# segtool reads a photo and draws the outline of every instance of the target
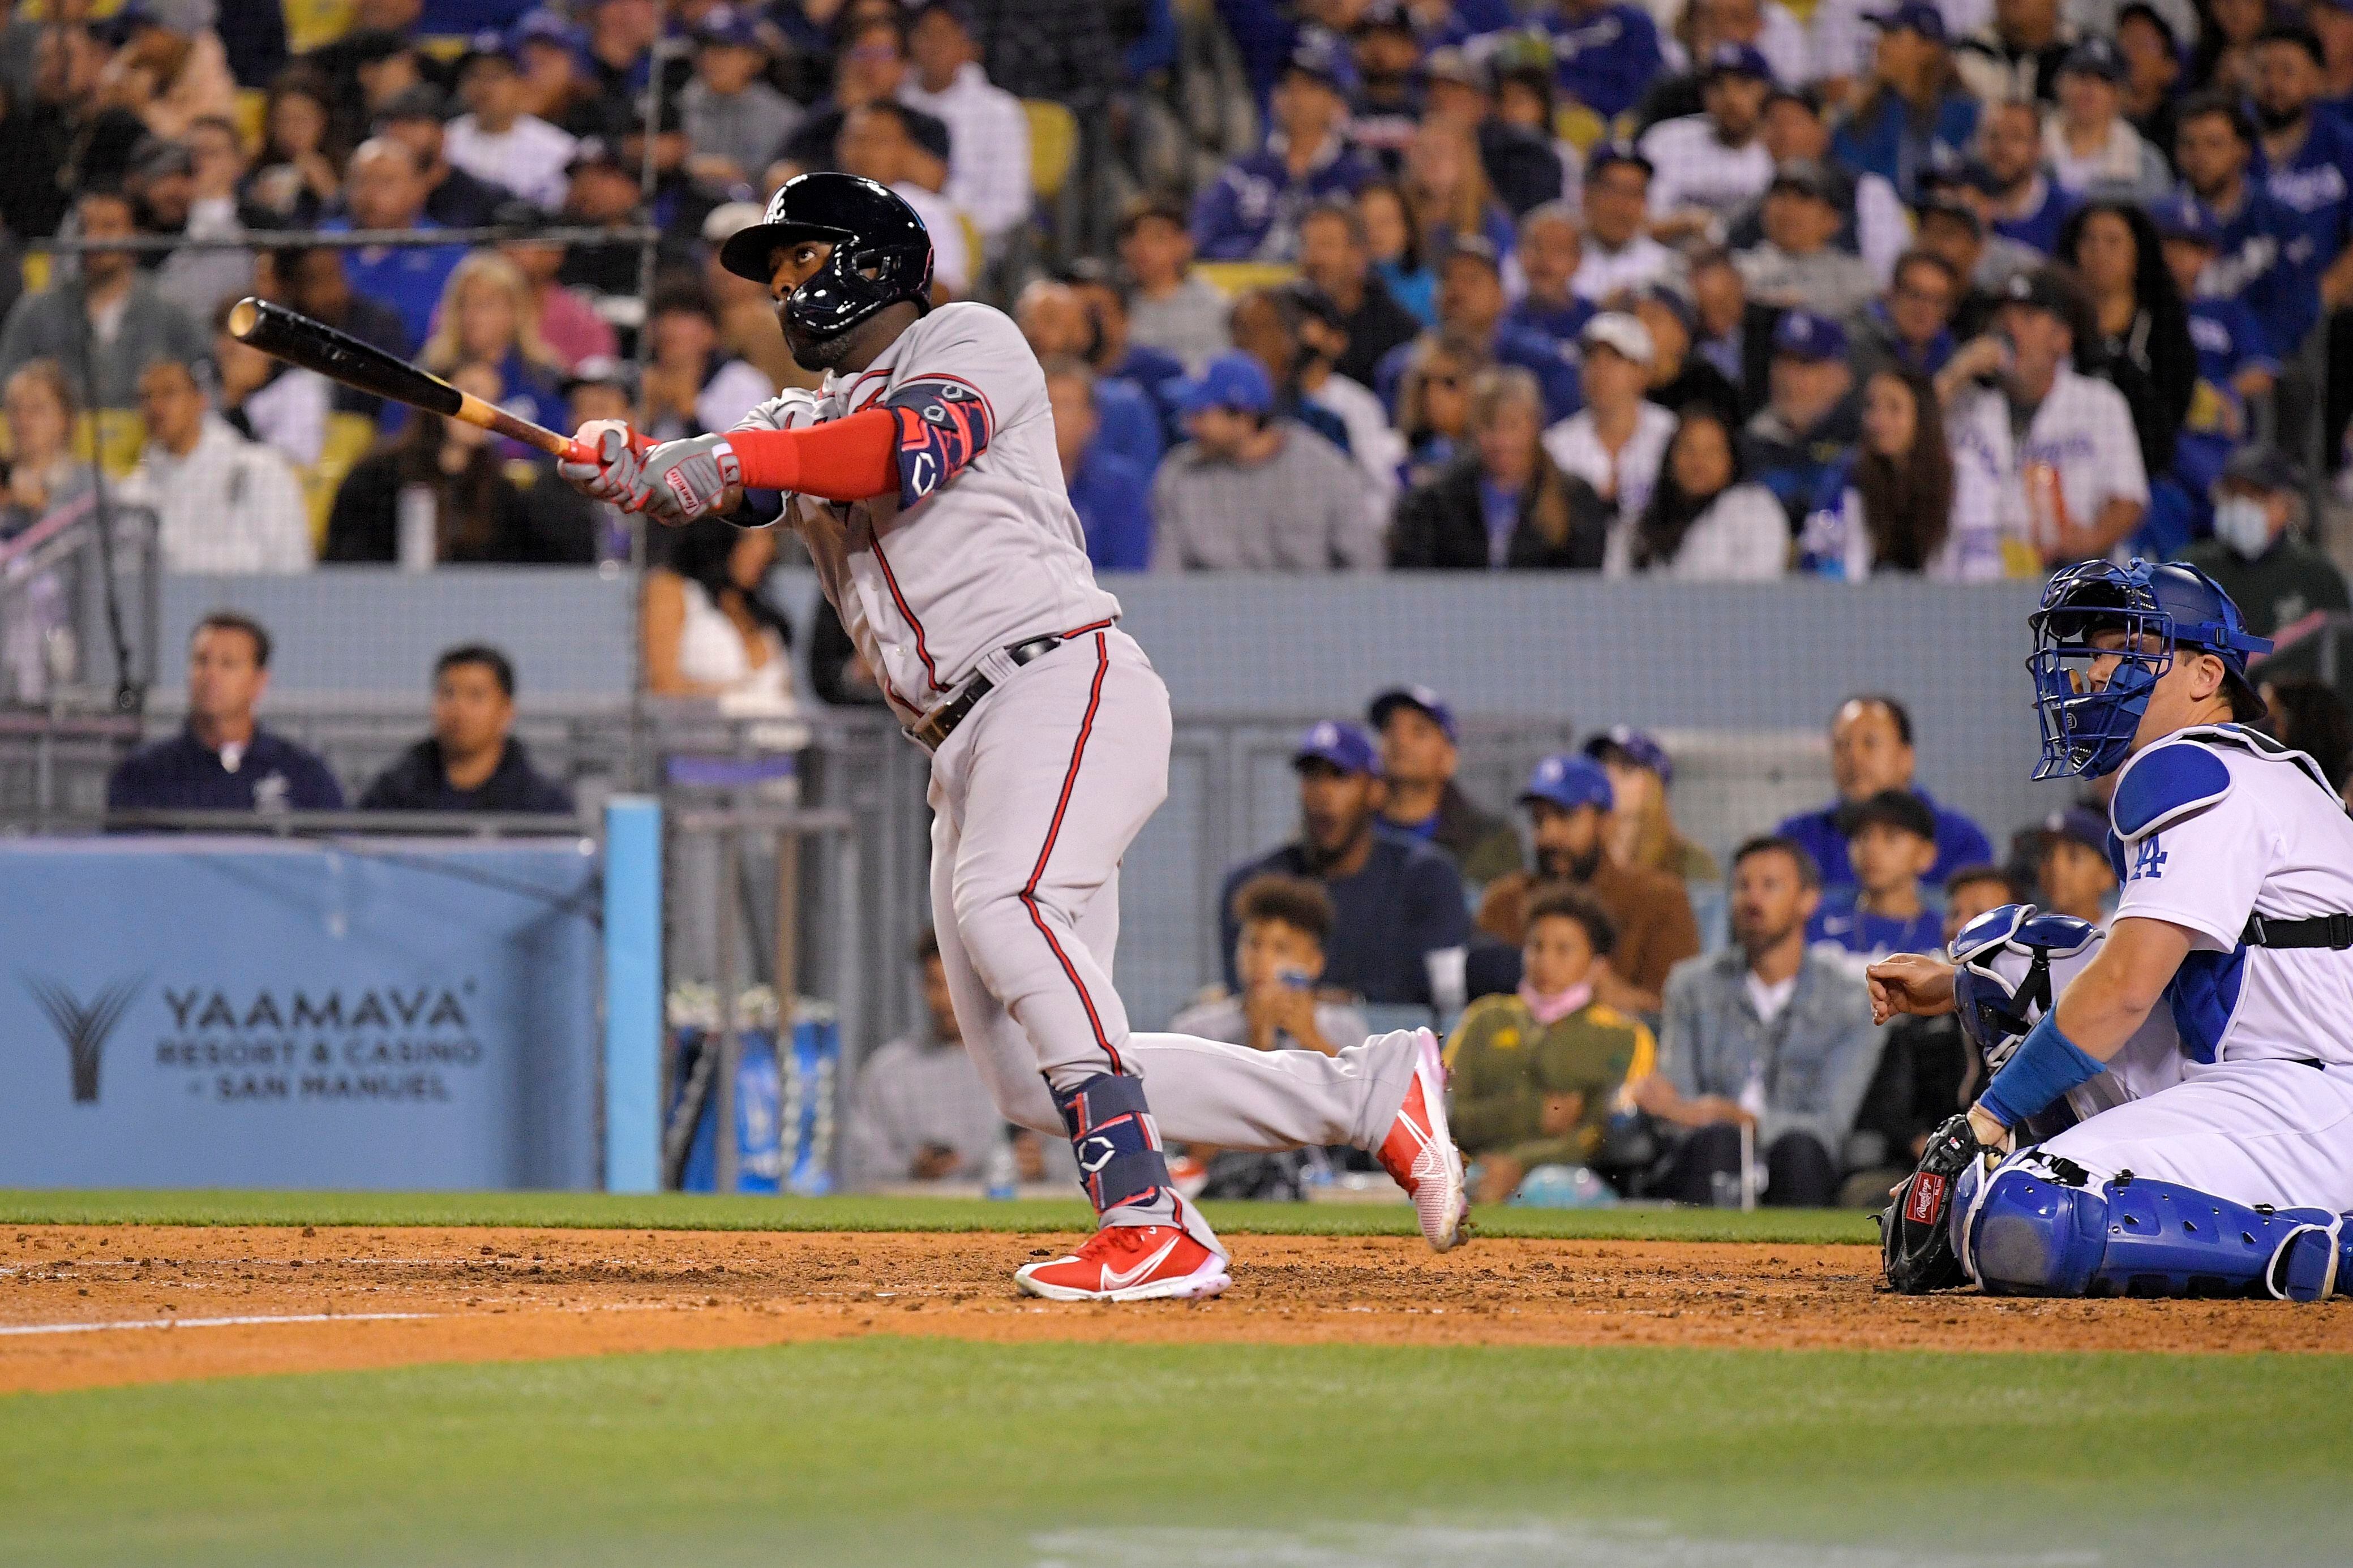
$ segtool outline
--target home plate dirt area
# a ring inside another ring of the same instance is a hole
[[[1850,1246],[1492,1239],[1439,1257],[1405,1237],[1235,1237],[1234,1287],[1216,1301],[1117,1306],[1042,1304],[1014,1293],[1010,1275],[1022,1262],[1067,1250],[1080,1237],[1034,1234],[674,1232],[482,1227],[21,1226],[0,1227],[0,1393],[255,1373],[761,1344],[881,1333],[1003,1341],[1124,1339],[1168,1342],[1706,1345],[1730,1347],[2353,1352],[2353,1311],[2253,1302],[2048,1301],[1894,1297],[1879,1288],[1876,1249]]]

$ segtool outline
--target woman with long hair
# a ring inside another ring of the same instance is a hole
[[[332,89],[325,78],[308,67],[297,65],[278,75],[267,90],[262,124],[262,144],[244,185],[244,200],[297,226],[312,226],[340,199],[343,164],[349,150],[339,145],[332,106]]]
[[[1800,548],[1806,571],[1856,582],[1875,573],[1908,573],[1947,581],[1984,581],[2002,575],[2003,563],[1990,495],[1967,489],[1948,444],[1940,405],[1930,379],[1911,370],[1888,365],[1873,374],[1863,384],[1862,441],[1824,489],[1820,507],[1807,519]]]
[[[1468,392],[1472,377],[1485,361],[1474,346],[1453,342],[1434,333],[1426,333],[1413,342],[1398,388],[1397,427],[1408,448],[1399,474],[1400,486],[1409,489],[1430,480],[1451,460],[1467,426]]]
[[[96,482],[90,465],[76,458],[71,447],[78,406],[69,379],[56,361],[37,358],[21,366],[0,389],[0,405],[5,405],[10,443],[5,503],[0,505],[0,541],[17,534],[56,509],[87,494]],[[46,695],[57,649],[71,647],[69,569],[61,567],[15,587],[16,613],[0,619],[0,700],[39,701]]]
[[[330,515],[322,561],[332,563],[389,563],[401,559],[402,509],[430,500],[435,563],[522,563],[550,558],[534,547],[524,499],[505,475],[488,432],[470,424],[419,411],[412,413],[396,438],[353,468],[338,490]],[[448,378],[462,391],[495,402],[499,385],[498,373],[488,365],[470,363],[458,367]]]
[[[1533,373],[1518,366],[1495,366],[1481,371],[1471,383],[1466,404],[1467,436],[1455,458],[1435,477],[1399,501],[1390,542],[1390,565],[1397,569],[1596,569],[1600,565],[1606,531],[1601,507],[1588,487],[1564,475],[1543,450],[1543,393]]]
[[[778,551],[775,528],[743,529],[708,515],[668,535],[665,560],[646,576],[642,626],[649,691],[664,696],[756,696],[788,704],[792,689],[788,652],[793,633],[788,618],[766,595],[764,584]]]
[[[1509,216],[1493,195],[1473,138],[1460,127],[1432,119],[1417,129],[1405,152],[1402,191],[1430,256],[1442,258],[1458,237],[1480,236],[1487,239],[1499,258],[1511,254],[1514,233]]]
[[[1436,279],[1412,209],[1398,185],[1388,181],[1373,181],[1358,190],[1354,202],[1365,232],[1375,271],[1398,302],[1426,325],[1435,323]]]
[[[419,357],[425,368],[445,375],[460,363],[491,366],[500,379],[498,395],[490,399],[545,427],[562,426],[565,412],[559,389],[565,366],[540,339],[538,306],[526,278],[513,263],[494,250],[477,250],[468,254],[449,275],[429,334]]]
[[[2189,334],[2188,310],[2163,258],[2161,238],[2144,208],[2123,199],[2092,199],[2072,214],[2061,230],[2055,258],[2074,268],[2092,305],[2090,342],[2077,344],[2079,367],[2113,382],[2131,408],[2147,475],[2166,474],[2173,465],[2175,437],[2188,416],[2198,377],[2197,353]]]
[[[1708,403],[1693,403],[1683,409],[1649,501],[1632,527],[1615,530],[1608,569],[1615,574],[1654,574],[1697,581],[1758,581],[1780,577],[1787,569],[1789,544],[1787,517],[1770,489],[1745,480],[1736,440],[1720,410]]]

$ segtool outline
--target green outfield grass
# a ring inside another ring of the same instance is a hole
[[[213,1382],[0,1398],[0,1561],[47,1564],[1068,1564],[1074,1567],[1499,1568],[1526,1564],[1886,1568],[1923,1565],[2344,1562],[2353,1448],[2353,1358],[1321,1347],[998,1345],[882,1338],[769,1349]]]
[[[0,1224],[52,1224],[447,1226],[485,1225],[576,1228],[857,1231],[1081,1231],[1092,1227],[1092,1213],[1082,1200],[986,1202],[949,1198],[837,1197],[818,1199],[673,1194],[638,1196],[565,1193],[298,1193],[226,1191],[52,1191],[0,1189]],[[1575,1210],[1481,1208],[1472,1218],[1482,1236],[1579,1238],[1876,1244],[1877,1233],[1868,1215],[1855,1211],[1767,1210],[1747,1214],[1726,1210],[1636,1208]],[[1201,1205],[1219,1230],[1237,1234],[1415,1235],[1414,1215],[1403,1204],[1287,1204],[1214,1203]]]

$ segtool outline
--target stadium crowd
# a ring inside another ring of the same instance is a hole
[[[835,166],[889,183],[926,218],[941,297],[987,298],[1013,310],[1048,370],[1068,481],[1097,565],[1109,570],[1568,569],[1703,578],[2027,575],[2091,554],[2216,552],[2257,564],[2305,534],[2353,405],[2353,201],[2340,167],[2353,141],[2353,14],[2336,0],[777,0],[764,5],[695,0],[355,0],[339,30],[303,7],[198,0],[20,3],[0,35],[0,121],[21,153],[0,176],[6,257],[34,248],[0,334],[7,396],[119,415],[175,571],[294,571],[317,562],[594,562],[626,546],[619,521],[564,491],[530,452],[374,402],[242,349],[221,330],[225,305],[249,291],[286,302],[551,425],[626,408],[660,437],[722,427],[802,372],[783,354],[762,295],[711,258],[793,173]],[[19,502],[75,479],[37,451]],[[2231,461],[2247,449],[2287,455],[2263,490]],[[179,247],[81,253],[48,243],[146,237]],[[337,231],[416,231],[422,245],[335,244]],[[2342,580],[2325,573],[2309,605],[2342,607]],[[646,289],[636,225],[659,234]]]

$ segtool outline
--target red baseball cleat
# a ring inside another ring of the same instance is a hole
[[[1445,1070],[1436,1037],[1425,1028],[1416,1042],[1415,1079],[1377,1153],[1378,1162],[1413,1200],[1423,1236],[1435,1251],[1445,1252],[1463,1240],[1467,1204],[1461,1158],[1451,1137],[1445,1106]]]
[[[1016,1272],[1017,1284],[1023,1292],[1055,1300],[1130,1301],[1158,1299],[1198,1299],[1216,1295],[1230,1283],[1226,1258],[1198,1242],[1176,1226],[1104,1226],[1073,1255],[1026,1266]]]

